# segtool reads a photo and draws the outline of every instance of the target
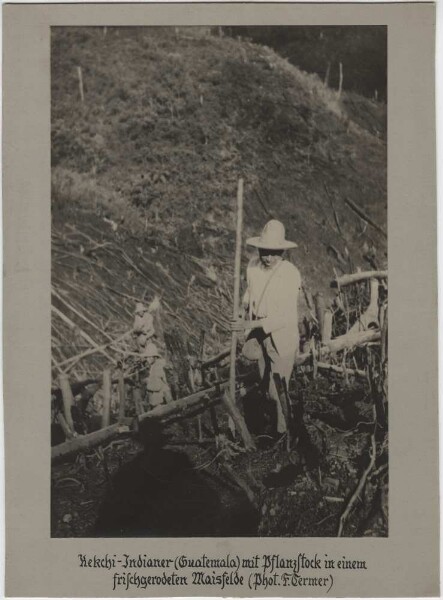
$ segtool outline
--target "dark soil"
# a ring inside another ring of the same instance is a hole
[[[333,536],[337,534],[338,521],[368,459],[369,434],[364,429],[371,421],[372,409],[364,388],[353,385],[350,389],[339,386],[332,393],[328,381],[321,378],[291,393],[293,404],[299,404],[299,444],[288,453],[283,440],[277,442],[272,426],[272,410],[257,396],[256,414],[263,417],[261,426],[256,421],[254,437],[259,450],[251,453],[240,453],[229,462],[236,473],[247,481],[255,481],[260,489],[258,508],[252,505],[243,491],[230,480],[220,463],[221,458],[210,438],[211,425],[208,416],[203,418],[203,429],[206,441],[198,444],[196,418],[169,425],[158,439],[150,432],[112,442],[108,447],[87,456],[79,456],[76,462],[54,465],[52,479],[52,536],[56,537],[219,536]],[[376,483],[368,481],[362,500],[348,520],[346,536],[387,535],[387,508]],[[225,427],[226,414],[219,407],[220,426]]]

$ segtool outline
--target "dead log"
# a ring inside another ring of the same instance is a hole
[[[85,452],[111,439],[123,431],[127,431],[127,427],[117,423],[109,426],[109,427],[81,436],[75,438],[53,447],[51,450],[51,459],[53,462],[58,460],[65,459],[74,456],[81,451]]]
[[[332,353],[347,349],[352,349],[353,347],[360,346],[380,340],[380,331],[378,330],[371,330],[360,332],[353,332],[345,334],[329,341],[322,350],[322,351],[326,350]]]
[[[337,352],[344,349],[352,349],[353,347],[360,346],[380,340],[380,331],[377,329],[374,330],[370,330],[361,332],[349,333],[343,335],[329,341],[322,345],[321,350],[321,356],[333,352]],[[302,365],[309,360],[312,355],[312,350],[297,355],[294,362],[296,366]]]
[[[139,423],[148,418],[163,420],[171,417],[178,418],[185,416],[192,410],[194,411],[200,408],[205,409],[222,400],[222,394],[229,386],[229,380],[224,380],[209,388],[201,390],[186,397],[173,402],[169,404],[157,406],[153,409],[138,415],[137,419]],[[249,373],[237,378],[247,389],[255,383],[256,377],[254,373]]]
[[[388,277],[388,270],[381,270],[379,271],[365,271],[349,274],[342,275],[331,282],[331,287],[343,287],[350,284],[357,283],[364,280],[373,278],[377,279],[386,278]]]
[[[144,419],[149,418],[162,420],[171,416],[179,416],[191,408],[195,408],[199,405],[207,405],[214,394],[219,396],[221,395],[221,391],[226,389],[229,385],[229,381],[224,381],[217,385],[200,391],[178,400],[169,404],[157,406],[151,410],[142,413],[138,415],[138,423],[142,422]],[[222,400],[220,396],[218,400]]]

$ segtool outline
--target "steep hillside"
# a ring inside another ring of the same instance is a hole
[[[193,28],[52,28],[52,151],[53,277],[54,305],[67,300],[72,308],[81,306],[91,323],[83,322],[84,330],[100,344],[130,328],[134,300],[161,296],[165,310],[164,325],[168,339],[196,351],[202,328],[207,332],[208,349],[216,351],[228,338],[226,323],[232,310],[232,300],[236,186],[239,175],[245,180],[245,237],[257,234],[272,215],[286,223],[287,237],[299,243],[291,258],[300,269],[306,291],[327,293],[333,272],[347,272],[370,261],[381,268],[386,266],[386,143],[374,123],[368,123],[367,100],[360,111],[357,97],[344,94],[340,100],[313,75],[305,74],[267,48],[239,40],[217,37]],[[66,323],[54,320],[53,337],[56,363],[80,351],[78,331],[70,332],[71,347],[60,349],[59,342],[70,330]],[[99,371],[104,358],[96,355],[73,372],[79,377]],[[357,205],[380,229],[362,220],[350,206]],[[81,70],[85,101],[80,99],[78,66]]]

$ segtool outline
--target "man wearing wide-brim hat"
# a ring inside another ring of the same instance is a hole
[[[281,221],[271,220],[265,226],[260,236],[249,238],[246,243],[258,249],[258,256],[250,261],[247,270],[247,288],[243,301],[247,318],[234,320],[231,327],[233,331],[246,331],[247,339],[243,350],[247,358],[258,360],[260,374],[271,398],[277,403],[277,432],[282,433],[288,429],[282,408],[281,390],[277,390],[275,374],[282,383],[283,389],[287,390],[299,344],[298,315],[298,299],[301,282],[300,273],[294,265],[283,257],[284,251],[298,246],[294,243],[285,239],[285,229]]]

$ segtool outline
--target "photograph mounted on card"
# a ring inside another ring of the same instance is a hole
[[[207,596],[430,595],[438,593],[438,450],[436,361],[428,356],[436,346],[435,134],[433,61],[434,5],[194,5],[8,6],[5,10],[5,365],[7,594],[11,595],[78,596]],[[424,561],[399,579],[394,573],[419,550]],[[32,547],[39,549],[34,568],[24,575],[20,566]],[[27,444],[15,452],[20,427]],[[419,81],[420,94],[411,92],[409,81]],[[420,252],[407,243],[412,236],[420,242]],[[37,411],[25,410],[31,396]],[[423,320],[413,318],[419,306]]]

